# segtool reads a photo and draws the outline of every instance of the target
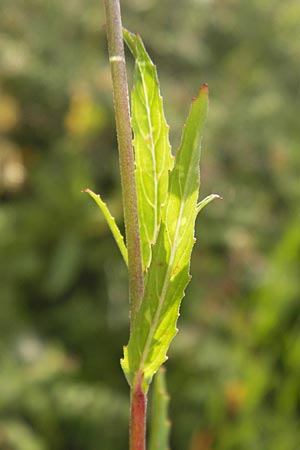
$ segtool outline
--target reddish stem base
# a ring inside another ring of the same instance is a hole
[[[138,381],[135,386],[132,390],[131,397],[131,411],[130,422],[130,450],[145,450],[146,448],[145,440],[146,430],[146,417],[147,399],[146,394],[143,393],[141,385],[141,381]]]

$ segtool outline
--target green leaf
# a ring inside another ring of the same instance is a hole
[[[93,199],[99,207],[103,214],[109,226],[115,240],[123,257],[126,264],[128,264],[128,256],[127,249],[124,242],[124,239],[116,223],[114,218],[111,214],[105,202],[102,201],[101,197],[89,189],[86,189],[82,192],[88,193]]]
[[[154,381],[152,402],[151,419],[151,426],[150,437],[149,450],[168,450],[169,446],[170,422],[168,418],[168,414],[169,396],[166,389],[165,368],[163,367],[158,370],[155,376]]]
[[[130,385],[134,385],[136,376],[143,376],[143,388],[146,392],[154,374],[160,366],[167,358],[166,354],[171,341],[177,332],[176,325],[181,300],[184,295],[184,291],[190,279],[189,271],[191,252],[195,241],[194,234],[195,221],[197,214],[197,202],[200,185],[200,174],[199,170],[200,154],[200,139],[207,114],[208,100],[208,87],[204,84],[199,91],[197,98],[193,100],[187,122],[183,132],[181,144],[175,162],[175,166],[170,176],[169,191],[156,244],[153,249],[153,255],[146,282],[144,298],[140,309],[137,314],[128,345],[124,350],[124,358],[121,362],[125,374]]]
[[[207,205],[213,201],[213,200],[218,199],[222,199],[222,197],[220,195],[216,194],[212,194],[206,197],[201,201],[197,204],[197,214]]]
[[[160,94],[156,68],[147,53],[140,37],[124,29],[123,33],[124,39],[135,59],[134,84],[131,95],[132,125],[134,137],[133,141],[135,156],[139,219],[142,251],[143,268],[146,272],[151,262],[151,248],[156,241],[161,219],[162,206],[165,202],[168,190],[169,171],[173,166],[173,160],[168,133],[169,129],[164,115],[162,98]]]

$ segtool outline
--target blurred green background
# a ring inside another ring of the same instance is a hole
[[[180,331],[169,352],[167,375],[171,398],[172,450],[300,450],[300,290],[299,173],[300,131],[299,116],[300,84],[300,4],[298,0],[123,0],[123,25],[141,34],[158,70],[175,152],[191,99],[204,81],[210,86],[210,111],[202,155],[202,197],[214,191],[225,198],[206,208],[197,222],[197,241],[192,262],[193,280],[186,293],[179,322]],[[102,3],[97,0],[0,0],[0,282],[0,450],[127,450],[128,388],[118,363],[128,336],[127,281],[125,267],[102,216],[90,198],[80,191],[87,186],[102,194],[122,227],[122,210],[114,122]],[[129,75],[132,79],[132,63],[129,57]]]

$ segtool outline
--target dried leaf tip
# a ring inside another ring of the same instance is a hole
[[[200,95],[208,95],[208,86],[205,82],[204,84],[202,84],[198,91],[197,95],[195,96],[197,97],[192,98],[192,103],[193,103],[199,99]]]

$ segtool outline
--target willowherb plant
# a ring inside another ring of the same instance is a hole
[[[213,194],[198,202],[200,184],[200,144],[208,108],[208,87],[204,83],[193,100],[183,132],[180,146],[174,159],[169,141],[169,128],[165,119],[156,68],[149,57],[139,36],[121,28],[121,20],[118,0],[105,0],[109,50],[112,74],[120,159],[127,247],[114,219],[102,199],[91,191],[86,190],[97,203],[105,217],[128,268],[131,303],[130,310],[131,321],[129,342],[125,348],[121,366],[131,389],[130,450],[145,450],[145,423],[147,394],[152,378],[166,360],[169,346],[177,331],[176,325],[181,301],[190,278],[189,269],[192,249],[195,242],[194,232],[196,217],[203,207],[220,196]],[[168,427],[166,419],[167,401],[163,372],[159,371],[156,377],[156,385],[154,391],[154,409],[150,441],[150,450],[168,450]],[[121,33],[135,60],[134,85],[131,93],[131,125],[129,121],[127,101],[127,86],[123,45]],[[131,136],[131,126],[133,133],[134,160],[129,156],[133,149],[128,141],[128,128]],[[122,153],[125,140],[127,156]]]

